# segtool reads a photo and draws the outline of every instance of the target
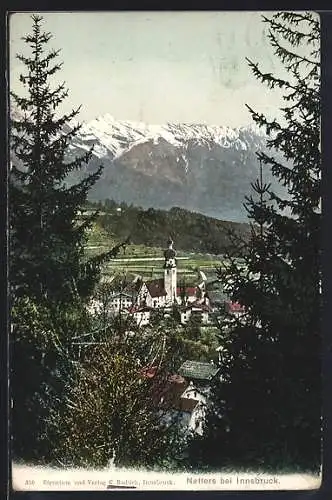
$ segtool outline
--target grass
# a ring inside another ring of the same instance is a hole
[[[127,273],[142,276],[143,279],[159,278],[163,276],[163,260],[154,260],[154,258],[163,258],[164,248],[130,244],[126,247],[125,251],[121,251],[117,259],[113,259],[104,265],[103,276],[108,276]],[[198,281],[198,270],[202,271],[212,280],[215,276],[215,269],[220,266],[222,259],[210,254],[197,254],[179,250],[176,255],[180,258],[177,263],[179,280],[184,279],[188,282]],[[88,241],[86,247],[86,252],[87,256],[93,256],[107,251],[116,245],[119,241],[114,237],[110,237],[107,233],[97,226],[94,226],[90,232]]]

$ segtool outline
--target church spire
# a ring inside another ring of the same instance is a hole
[[[176,252],[173,247],[174,242],[170,236],[167,242],[168,248],[164,252],[165,261],[164,264],[164,286],[167,296],[167,302],[173,303],[176,301],[177,293],[177,279],[176,256]]]
[[[165,262],[164,267],[172,267],[176,266],[175,258],[176,254],[176,252],[173,247],[174,242],[173,241],[171,237],[169,237],[167,241],[168,248],[164,251]]]

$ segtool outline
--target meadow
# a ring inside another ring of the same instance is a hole
[[[103,266],[103,278],[106,279],[111,276],[125,274],[140,276],[144,279],[162,278],[163,274],[163,264],[164,260],[163,253],[166,248],[141,245],[130,244],[123,250],[121,250],[117,258],[110,261]],[[178,280],[186,283],[187,285],[195,283],[200,279],[199,275],[199,271],[204,272],[208,279],[213,279],[216,275],[216,269],[222,265],[223,257],[209,254],[204,254],[178,250],[177,251]],[[111,237],[96,224],[90,232],[86,247],[86,254],[89,256],[96,255],[109,250],[119,242],[118,238]]]

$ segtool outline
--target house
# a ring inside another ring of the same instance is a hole
[[[141,306],[155,308],[165,307],[168,299],[164,284],[164,279],[157,279],[146,282],[143,282],[137,296],[137,304]]]
[[[132,295],[122,291],[114,292],[109,295],[103,300],[93,299],[89,306],[89,311],[95,314],[100,314],[104,313],[109,314],[115,314],[121,311],[129,309],[133,305],[134,299]]]
[[[198,287],[190,287],[183,286],[185,287],[177,287],[177,303],[183,305],[194,302],[198,300],[200,293],[201,295],[200,288]]]
[[[128,313],[133,317],[135,321],[138,326],[145,326],[149,324],[150,322],[152,308],[147,306],[140,306],[136,304],[128,309]]]
[[[180,320],[181,324],[185,325],[192,319],[196,319],[198,323],[203,325],[207,325],[211,323],[211,314],[212,310],[207,300],[203,301],[205,302],[195,300],[197,301],[190,303],[186,306],[180,307]]]
[[[193,389],[191,385],[181,376],[177,374],[170,374],[161,387],[157,381],[155,388],[151,386],[152,394],[152,399],[154,403],[159,409],[166,425],[174,425],[175,423],[181,427],[184,432],[193,431],[201,433],[202,419],[202,415],[204,414],[206,401],[204,395]],[[158,372],[158,368],[155,364],[140,369],[139,376],[146,379],[154,380]]]
[[[218,374],[221,368],[213,363],[195,361],[191,360],[187,360],[179,367],[178,374],[185,378],[188,382],[192,381],[196,386],[200,387],[208,385]]]
[[[243,315],[245,311],[245,310],[244,306],[240,304],[241,303],[235,301],[235,302],[229,300],[225,302],[225,311],[237,317],[239,317]]]
[[[125,309],[129,309],[133,304],[133,296],[125,292],[117,292],[113,294],[112,294],[108,300],[108,306],[111,311],[118,312],[121,310]]]
[[[176,423],[182,428],[184,432],[195,432],[202,435],[207,401],[203,392],[196,389],[182,377],[177,374],[169,376],[167,383],[160,397],[158,406],[165,412],[164,417],[168,424],[172,424]]]
[[[166,417],[169,424],[175,421],[183,428],[185,432],[190,431],[202,435],[206,413],[206,409],[209,402],[210,390],[211,381],[218,375],[220,368],[214,364],[188,360],[182,364],[177,373],[169,376],[166,384],[159,401],[159,406],[163,409],[167,410]]]
[[[183,404],[188,401],[191,402],[192,408],[188,424],[187,424],[189,429],[201,435],[203,434],[203,427],[206,415],[206,411],[208,399],[208,395],[204,389],[200,389],[194,386],[193,382],[191,381],[181,396]]]

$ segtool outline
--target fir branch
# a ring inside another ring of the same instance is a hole
[[[257,63],[253,63],[250,59],[246,58],[245,58],[254,75],[257,78],[263,83],[266,83],[267,85],[270,89],[274,89],[276,87],[290,89],[294,89],[294,86],[291,85],[290,82],[286,81],[286,80],[275,77],[274,77],[272,73],[264,73],[260,70],[258,65]]]

